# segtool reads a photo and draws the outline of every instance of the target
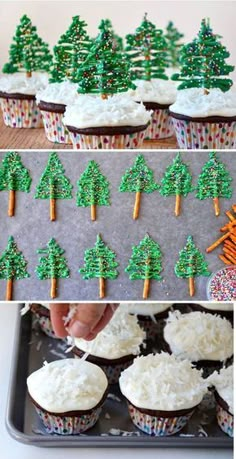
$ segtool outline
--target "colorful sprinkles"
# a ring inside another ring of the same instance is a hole
[[[222,269],[218,271],[212,275],[209,281],[207,292],[208,298],[209,300],[224,301],[229,301],[236,300],[236,266],[230,266]]]
[[[215,123],[203,122],[197,122],[186,120],[182,120],[173,118],[173,122],[179,147],[185,149],[221,149],[236,148],[236,121]]]

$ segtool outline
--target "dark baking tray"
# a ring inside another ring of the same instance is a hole
[[[27,444],[44,447],[127,447],[166,447],[233,448],[233,440],[223,433],[217,425],[213,410],[205,409],[204,415],[199,411],[192,417],[188,425],[180,433],[170,437],[151,437],[135,428],[130,420],[126,405],[116,385],[110,389],[110,393],[119,398],[120,402],[110,398],[106,401],[98,422],[93,428],[83,435],[69,436],[59,436],[46,433],[27,395],[26,380],[28,374],[42,366],[44,360],[52,361],[58,358],[63,354],[63,341],[49,338],[40,331],[33,327],[31,313],[27,314],[18,320],[15,336],[15,341],[9,392],[7,405],[6,424],[8,432],[15,440]],[[201,436],[199,429],[200,424],[209,436]],[[113,431],[113,435],[109,434],[110,429],[119,429],[123,432]]]

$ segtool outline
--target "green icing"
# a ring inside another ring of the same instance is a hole
[[[28,192],[30,191],[31,182],[32,180],[30,176],[29,172],[24,166],[21,161],[20,155],[16,152],[8,152],[4,157],[2,162],[2,166],[0,169],[0,191],[6,190],[10,190]]]
[[[180,33],[172,21],[169,21],[168,26],[167,24],[165,38],[167,42],[168,52],[168,53],[170,57],[170,66],[175,67],[179,67],[180,50],[182,46],[181,40],[184,36],[184,34]]]
[[[43,173],[39,183],[36,187],[35,199],[71,199],[72,195],[71,190],[72,190],[72,186],[69,179],[64,175],[64,169],[62,164],[58,157],[57,152],[52,152],[49,157],[47,165]]]
[[[45,255],[44,257],[39,257],[39,264],[36,268],[35,272],[40,280],[55,278],[69,278],[69,270],[65,256],[63,256],[65,250],[61,248],[54,238],[53,238],[47,243],[47,247],[44,249],[38,249],[37,253]]]
[[[120,183],[119,191],[124,192],[143,192],[150,193],[158,189],[158,185],[155,181],[153,172],[147,165],[144,156],[140,154],[136,157],[134,165],[126,171],[124,175],[121,180],[121,185]]]
[[[77,183],[78,187],[77,198],[77,206],[87,207],[93,205],[106,206],[110,205],[109,198],[110,198],[109,187],[109,183],[105,176],[101,173],[99,168],[99,164],[92,160],[91,160]]]
[[[196,198],[201,199],[221,197],[226,198],[231,198],[233,190],[231,186],[232,179],[225,165],[218,158],[216,152],[209,152],[209,160],[204,165],[201,173],[198,178]]]
[[[179,259],[175,266],[175,273],[177,277],[182,278],[190,278],[201,275],[205,276],[209,276],[210,274],[207,263],[204,256],[196,246],[193,241],[193,236],[187,236],[187,242],[185,246],[179,253]]]
[[[147,234],[139,244],[139,245],[132,247],[132,254],[125,272],[129,273],[129,277],[131,280],[142,279],[152,279],[161,280],[162,278],[160,274],[162,270],[162,254],[159,245]]]
[[[118,275],[117,267],[118,263],[114,260],[116,260],[116,254],[105,244],[100,235],[98,235],[94,248],[88,249],[85,251],[85,255],[84,260],[85,263],[83,268],[79,269],[80,274],[82,275],[83,279],[99,278],[110,279],[116,279]]]
[[[183,162],[179,152],[174,159],[172,164],[167,167],[161,182],[160,193],[163,196],[167,196],[178,195],[187,196],[188,193],[194,190],[192,186],[192,177],[190,173],[188,165]]]
[[[27,271],[27,262],[24,257],[22,253],[18,248],[17,245],[12,236],[10,236],[8,240],[7,246],[0,258],[0,279],[4,279],[6,280],[13,279],[17,280],[30,277],[29,273]]]
[[[114,50],[119,51],[123,51],[124,48],[123,41],[122,37],[118,36],[115,32],[113,28],[112,21],[111,23],[110,19],[104,19],[104,21],[103,19],[98,27],[100,31],[101,30],[102,30],[105,24],[105,26],[111,31],[113,44],[112,46]]]

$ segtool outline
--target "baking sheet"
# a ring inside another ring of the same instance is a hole
[[[38,248],[45,247],[50,238],[54,237],[64,250],[70,269],[70,279],[59,279],[58,300],[98,300],[98,279],[84,280],[77,270],[83,266],[84,250],[94,246],[97,234],[101,233],[105,243],[117,253],[119,275],[117,279],[106,281],[106,300],[142,300],[143,280],[131,281],[124,271],[132,252],[130,247],[139,243],[147,231],[159,243],[163,256],[163,281],[151,281],[150,300],[189,300],[187,280],[177,278],[174,273],[174,265],[178,258],[178,254],[185,244],[187,235],[192,234],[196,244],[202,252],[220,236],[219,230],[228,220],[224,213],[236,200],[236,170],[235,153],[230,151],[219,152],[219,157],[227,165],[233,178],[234,193],[232,199],[220,199],[221,214],[217,219],[214,214],[212,199],[200,201],[191,193],[183,200],[181,217],[174,217],[174,197],[163,198],[158,191],[150,194],[142,193],[140,217],[137,221],[133,221],[132,216],[135,197],[135,193],[122,193],[118,191],[121,178],[127,168],[133,164],[137,151],[123,151],[110,152],[102,151],[59,151],[58,155],[65,168],[65,173],[70,179],[73,187],[73,200],[57,200],[57,221],[49,222],[49,200],[34,199],[35,189],[47,162],[50,151],[30,151],[20,152],[23,164],[29,169],[33,180],[30,193],[17,192],[15,217],[7,217],[8,192],[0,192],[0,228],[1,232],[0,253],[6,248],[8,235],[13,235],[28,262],[29,278],[14,282],[14,299],[18,301],[31,300],[39,301],[48,300],[50,291],[50,280],[39,281],[34,271],[40,258],[36,252]],[[75,202],[76,182],[92,158],[100,164],[102,173],[107,177],[111,185],[111,207],[97,207],[97,221],[90,222],[90,208],[77,207]],[[155,152],[146,150],[143,153],[149,167],[153,169],[156,180],[159,184],[167,165],[171,163],[177,152],[165,150]],[[204,151],[184,151],[181,158],[190,165],[195,185],[202,166],[208,159],[208,153]],[[218,247],[215,251],[205,256],[211,272],[224,266],[218,257],[222,247]],[[198,277],[196,281],[196,292],[194,300],[206,300],[207,277]],[[0,300],[5,298],[6,281],[0,279]],[[0,150],[0,161],[6,152]]]
[[[7,428],[11,436],[21,442],[38,446],[88,447],[126,447],[130,446],[145,447],[194,447],[205,448],[209,447],[228,448],[233,448],[233,440],[221,431],[216,422],[214,406],[212,409],[212,396],[197,409],[186,427],[177,434],[169,437],[151,437],[138,430],[132,423],[129,417],[128,410],[117,385],[110,386],[109,397],[105,403],[99,420],[94,427],[82,435],[70,436],[63,436],[47,434],[27,394],[26,379],[29,374],[42,366],[45,360],[50,362],[56,359],[65,357],[64,350],[63,341],[50,338],[36,328],[32,331],[32,314],[28,313],[20,319],[20,312],[16,335],[12,369],[7,407],[6,422]],[[155,350],[161,350],[160,346],[155,345]],[[72,357],[69,353],[66,357]]]

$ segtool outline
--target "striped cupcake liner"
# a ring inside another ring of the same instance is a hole
[[[216,408],[216,415],[218,424],[222,431],[231,437],[234,437],[234,416],[224,409],[223,409],[219,403],[217,403]]]
[[[170,137],[174,134],[174,130],[172,118],[170,117],[168,109],[154,109],[153,112],[151,121],[146,131],[145,135],[145,139],[150,140],[155,140],[162,139]]]
[[[141,148],[144,139],[146,134],[146,130],[135,133],[127,134],[103,135],[95,135],[93,134],[89,135],[81,134],[74,132],[69,131],[74,150],[75,148],[76,150],[81,149],[134,149]]]
[[[65,126],[64,125],[62,121],[64,115],[63,113],[59,113],[48,111],[42,110],[41,113],[42,113],[43,121],[44,126],[47,139],[52,142],[56,143],[67,144],[72,144],[69,132]]]
[[[104,365],[96,361],[96,365],[100,367],[103,370],[107,377],[109,385],[110,384],[117,384],[122,371],[123,371],[130,366],[133,362],[134,358],[131,359],[123,363],[117,364],[110,364]],[[80,358],[77,354],[74,353],[74,358]],[[82,353],[81,351],[81,357],[84,355],[83,351]]]
[[[138,409],[128,402],[128,408],[132,421],[136,427],[144,432],[149,435],[154,436],[168,436],[173,435],[183,429],[193,414],[194,410],[192,410],[187,414],[179,416],[171,417],[159,417],[144,413],[138,410]]]
[[[43,127],[43,123],[42,116],[38,107],[35,100],[31,99],[23,99],[1,98],[0,101],[4,122],[6,126],[16,128],[39,128]]]
[[[93,427],[98,420],[100,414],[102,409],[101,407],[97,408],[93,410],[89,413],[76,416],[59,416],[52,414],[50,414],[34,405],[37,412],[39,416],[42,421],[47,433],[53,433],[61,435],[73,435],[82,433]]]
[[[173,123],[178,143],[180,148],[189,149],[221,149],[236,148],[236,121],[215,123],[203,122],[197,122],[173,118]]]

